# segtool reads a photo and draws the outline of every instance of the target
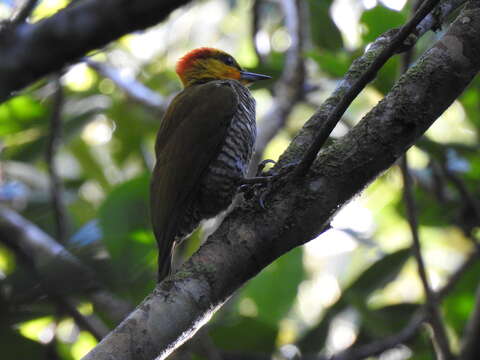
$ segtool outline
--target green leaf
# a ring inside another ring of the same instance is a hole
[[[38,135],[36,136],[29,142],[20,146],[11,147],[8,152],[8,156],[13,158],[16,160],[29,161],[37,159],[44,156],[47,139],[49,134],[47,129],[49,125],[45,124],[42,126],[36,128]],[[73,116],[63,119],[64,123],[63,127],[62,142],[67,143],[88,123],[94,115],[98,113],[99,109],[93,109],[78,115]]]
[[[150,224],[148,212],[148,202],[149,176],[143,175],[121,184],[112,190],[100,208],[99,214],[100,224],[103,230],[104,236],[109,240],[130,233],[149,228]],[[122,245],[117,242],[111,243],[106,240],[107,247],[112,255],[116,255],[123,252]]]
[[[99,211],[99,223],[102,230],[104,242],[111,257],[114,272],[117,277],[117,284],[123,293],[133,296],[139,301],[154,284],[153,270],[155,266],[156,252],[156,244],[150,228],[149,205],[148,197],[149,193],[149,175],[143,175],[122,184],[113,189],[102,205]]]
[[[463,94],[460,98],[460,100],[466,112],[468,119],[476,128],[478,134],[480,134],[480,118],[478,115],[478,105],[480,101],[480,80],[475,77],[471,84]]]
[[[247,298],[254,303],[258,311],[258,319],[275,326],[278,321],[285,317],[290,309],[296,297],[298,285],[302,280],[304,275],[303,271],[302,252],[301,248],[296,248],[283,256],[270,265],[245,286],[238,301]]]
[[[349,55],[344,52],[335,53],[328,51],[309,51],[306,55],[316,61],[320,68],[328,74],[333,77],[342,77],[347,71],[351,63],[351,59]]]
[[[12,359],[46,359],[48,352],[46,347],[37,342],[24,337],[16,332],[6,327],[2,326],[0,329],[0,347],[2,350],[2,359],[8,360]]]
[[[310,21],[311,35],[313,43],[321,49],[335,51],[343,48],[343,42],[341,34],[331,17],[329,12],[332,1],[320,0],[308,0],[308,8],[310,16]]]
[[[362,40],[366,43],[372,42],[380,35],[390,29],[401,26],[406,20],[406,18],[404,14],[400,12],[392,10],[382,5],[377,5],[377,6],[364,12],[363,13],[360,19],[360,23],[364,26],[365,30],[363,33]]]
[[[357,347],[369,344],[377,341],[381,341],[389,336],[395,336],[407,326],[411,320],[413,316],[421,306],[420,304],[404,303],[390,305],[377,309],[368,311],[370,312],[361,315],[361,325],[358,331],[357,337],[353,347]],[[422,331],[421,327],[417,335],[410,339],[406,344],[416,356],[408,359],[414,359],[423,360],[432,359],[433,350],[431,346],[431,342],[429,336],[425,336],[426,331]]]
[[[382,288],[397,277],[410,255],[410,249],[403,249],[387,255],[375,262],[362,273],[358,277],[354,282],[343,291],[342,295],[335,304],[326,311],[320,323],[308,331],[299,342],[298,345],[303,352],[318,352],[324,348],[326,339],[327,339],[331,321],[341,312],[349,307],[354,307],[361,313],[368,310],[366,303],[370,294],[374,291]]]
[[[162,114],[160,113],[155,117],[140,106],[136,106],[124,101],[118,102],[117,100],[110,108],[108,112],[108,117],[114,120],[115,124],[115,129],[113,136],[116,141],[123,145],[112,148],[113,156],[118,164],[122,164],[134,154],[141,154],[143,145],[146,137],[150,136],[158,130]]]
[[[365,311],[361,313],[361,320],[363,329],[367,332],[369,339],[371,340],[394,334],[402,330],[408,323],[411,319],[414,313],[419,309],[420,305],[411,303],[402,303],[398,304],[390,305],[381,308]]]
[[[402,249],[385,256],[374,263],[361,274],[359,276],[346,290],[345,288],[343,295],[346,299],[365,302],[368,296],[372,294],[373,292],[382,288],[396,278],[409,258],[410,256],[410,248]]]
[[[69,146],[69,150],[72,152],[76,159],[80,164],[86,176],[89,176],[90,179],[95,180],[106,190],[110,190],[111,185],[109,180],[105,173],[105,168],[100,163],[96,157],[92,154],[91,147],[84,142],[81,138],[76,138]]]
[[[0,105],[0,136],[16,133],[17,132],[45,122],[48,112],[44,104],[42,104],[37,100],[32,97],[27,95],[18,96]]]
[[[263,322],[259,319],[246,317],[240,317],[225,324],[213,326],[209,332],[216,346],[224,350],[248,352],[258,352],[273,353],[278,331],[276,326]]]
[[[451,223],[455,221],[460,209],[459,208],[460,204],[452,199],[446,200],[444,206],[438,206],[438,199],[430,191],[426,191],[423,187],[417,186],[414,190],[414,195],[418,208],[418,215],[419,223],[425,226],[432,226],[436,227],[451,226]],[[396,211],[403,217],[405,217],[405,206],[403,202],[398,202],[396,205]]]
[[[391,57],[380,70],[372,84],[379,92],[385,95],[390,91],[396,81],[398,77],[399,61],[398,57]]]
[[[330,328],[330,324],[334,317],[343,309],[343,304],[338,302],[327,310],[323,316],[322,320],[314,327],[304,334],[304,335],[297,344],[300,350],[304,353],[313,353],[320,352],[325,346],[328,335]]]
[[[462,276],[454,288],[443,302],[442,307],[444,311],[445,317],[449,325],[459,334],[463,333],[465,325],[471,314],[475,306],[475,295],[477,288],[479,285],[480,263],[477,261],[474,265],[469,268]]]

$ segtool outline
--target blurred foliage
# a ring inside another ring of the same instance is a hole
[[[410,251],[410,235],[405,219],[400,170],[393,168],[377,179],[364,193],[339,212],[332,224],[336,231],[329,232],[277,260],[246,285],[216,315],[207,328],[215,345],[222,351],[250,354],[277,354],[278,358],[288,358],[282,347],[292,343],[303,352],[331,354],[349,346],[365,344],[400,331],[425,301]],[[153,110],[133,100],[110,79],[105,78],[83,64],[68,67],[62,78],[65,101],[62,108],[63,133],[56,159],[63,184],[68,223],[68,241],[64,246],[95,272],[96,280],[116,297],[137,305],[155,285],[156,249],[148,214],[149,175],[153,162],[153,145],[163,109]],[[260,1],[260,32],[255,38],[251,35],[252,0],[203,0],[175,12],[168,20],[146,31],[128,35],[92,55],[126,79],[137,79],[168,101],[181,88],[173,69],[176,59],[192,48],[207,45],[227,50],[249,69],[278,78],[282,72],[289,41],[278,2]],[[420,228],[426,263],[435,289],[439,289],[472,250],[480,220],[474,206],[480,199],[480,160],[478,153],[480,82],[478,78],[408,154],[415,183],[415,197],[418,204]],[[285,130],[272,140],[267,149],[269,156],[276,157],[320,102],[325,98],[365,47],[383,32],[404,23],[412,10],[403,1],[309,0],[305,2],[308,23],[304,56],[309,68],[308,83],[319,88],[295,107]],[[22,258],[0,242],[0,344],[3,359],[40,358],[77,360],[96,343],[92,335],[78,328],[68,313],[54,304]],[[45,149],[52,111],[52,85],[47,78],[0,106],[0,133],[2,140],[0,200],[55,238],[55,219],[49,197]],[[451,341],[459,343],[474,305],[480,267],[477,262],[463,276],[441,304]],[[344,119],[351,127],[387,93],[399,76],[400,56],[391,59],[349,109]],[[89,292],[78,293],[80,288],[61,264],[50,264],[61,280],[58,284],[78,305],[87,303],[88,313],[105,320],[110,327],[118,321],[90,303]],[[393,350],[396,359],[434,359],[429,333],[422,330],[411,342]],[[260,119],[274,99],[272,80],[253,89]],[[34,22],[63,8],[69,2],[42,0],[32,16]],[[190,255],[200,245],[205,233],[201,227],[181,248],[181,259]],[[19,1],[0,1],[0,16],[9,17]],[[441,34],[427,34],[416,46],[419,55]],[[253,49],[253,38],[265,61],[259,62]],[[334,137],[344,133],[340,126]]]

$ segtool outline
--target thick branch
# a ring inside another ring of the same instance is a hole
[[[39,78],[76,61],[90,51],[103,46],[123,35],[131,32],[149,27],[162,20],[172,11],[178,7],[186,4],[190,0],[138,0],[134,1],[116,0],[84,0],[78,4],[63,10],[49,18],[34,24],[22,23],[15,27],[7,27],[0,36],[0,101],[4,101],[15,92]]]
[[[315,113],[307,122],[303,128],[296,136],[289,146],[287,150],[282,156],[277,166],[294,163],[295,159],[299,160],[299,154],[305,153],[313,140],[316,134],[324,128],[324,124],[336,105],[341,101],[344,94],[349,91],[360,78],[365,70],[372,65],[374,61],[379,55],[390,43],[395,33],[388,32],[377,38],[374,43],[370,45],[363,56],[355,61],[330,97],[320,106]],[[415,30],[415,34],[422,35],[427,31],[438,25],[439,21],[443,21],[447,17],[456,9],[467,0],[444,0],[438,6],[441,10],[441,16],[437,16],[433,12],[425,17]]]
[[[293,173],[297,176],[304,176],[307,172],[314,161],[317,154],[327,140],[329,136],[349,106],[369,82],[373,80],[380,69],[387,61],[400,47],[411,33],[422,20],[435,7],[439,0],[426,0],[412,18],[391,38],[390,42],[378,55],[370,65],[361,75],[357,80],[345,93],[332,111],[326,119],[320,130],[316,135],[314,140],[311,144]]]
[[[267,210],[259,209],[255,201],[235,208],[218,229],[178,272],[158,285],[154,292],[89,354],[84,359],[110,359],[114,353],[116,360],[164,358],[197,331],[224,302],[244,283],[285,252],[308,241],[318,235],[338,208],[360,191],[377,176],[394,163],[426,130],[461,93],[480,69],[480,3],[474,0],[443,37],[403,76],[389,94],[346,135],[320,153],[308,177],[294,180],[270,197]]]
[[[427,15],[421,23],[416,27],[415,33],[417,36],[421,36],[431,29],[435,29],[441,27],[441,24],[457,9],[461,6],[466,3],[466,0],[443,0],[438,6],[436,11]]]

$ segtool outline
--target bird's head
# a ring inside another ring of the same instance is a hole
[[[203,83],[214,80],[236,80],[245,85],[249,84],[255,81],[272,78],[268,76],[249,72],[243,70],[232,56],[220,50],[212,48],[202,47],[193,50],[189,52],[179,60],[176,67],[176,71],[182,82],[185,87],[199,83]]]

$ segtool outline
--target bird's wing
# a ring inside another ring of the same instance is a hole
[[[219,152],[225,138],[227,129],[238,108],[238,97],[228,82],[213,81],[205,84],[193,86],[186,89],[173,100],[164,117],[157,137],[156,148],[157,161],[152,178],[151,187],[151,217],[160,252],[160,259],[168,260],[172,250],[174,238],[177,228],[177,221],[181,219],[187,209],[189,203],[197,190],[201,176]]]

